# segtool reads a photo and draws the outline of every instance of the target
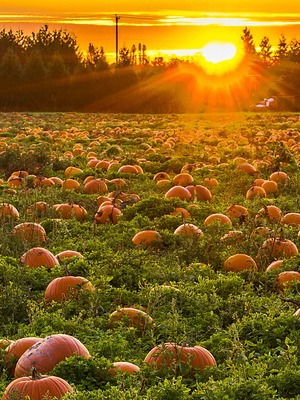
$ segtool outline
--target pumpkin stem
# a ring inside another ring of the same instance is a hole
[[[34,367],[32,370],[32,380],[37,380],[42,378],[42,377],[38,372],[36,368]]]

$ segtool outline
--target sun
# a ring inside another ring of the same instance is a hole
[[[217,41],[215,42],[210,42],[200,49],[199,50],[200,57],[199,58],[199,62],[203,69],[210,75],[220,75],[225,74],[237,68],[243,56],[242,49],[237,45],[232,42],[225,42]]]
[[[215,64],[226,60],[230,60],[234,58],[237,52],[237,50],[236,46],[232,43],[211,42],[211,43],[206,44],[202,49],[200,49],[201,54],[202,54],[207,62],[210,62]]]

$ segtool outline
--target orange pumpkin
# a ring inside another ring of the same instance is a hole
[[[58,277],[52,280],[48,285],[45,291],[44,297],[46,301],[62,301],[72,299],[77,297],[80,290],[94,291],[94,286],[86,278],[79,276],[64,276],[62,277]]]
[[[110,314],[109,319],[110,323],[113,325],[120,323],[124,324],[130,327],[134,327],[140,329],[144,329],[148,326],[153,324],[153,319],[145,312],[141,310],[137,309],[133,307],[124,307],[117,310]]]
[[[277,171],[275,172],[274,172],[270,175],[269,179],[275,181],[278,185],[282,186],[286,184],[289,180],[289,176],[285,172],[281,171]]]
[[[45,230],[40,224],[32,222],[25,222],[15,226],[12,231],[13,235],[21,239],[22,240],[29,242],[33,242],[37,243],[40,242],[42,243],[46,241],[46,232]]]
[[[68,393],[74,393],[73,389],[68,382],[61,378],[56,376],[44,376],[38,375],[34,368],[31,376],[21,377],[12,381],[6,388],[2,397],[2,400],[9,400],[13,399],[20,400],[24,399],[37,400],[41,400],[42,398],[46,398],[50,400],[54,398],[56,399],[60,399]]]
[[[134,174],[138,174],[139,172],[137,168],[135,167],[137,166],[131,165],[125,165],[121,166],[118,170],[119,173],[125,173]]]
[[[56,254],[55,258],[56,257],[59,260],[61,260],[65,258],[71,258],[73,257],[84,258],[82,254],[81,253],[74,250],[66,250]]]
[[[184,235],[193,236],[195,235],[199,237],[203,236],[203,234],[202,230],[195,225],[193,224],[183,224],[181,225],[175,229],[174,234],[179,235]]]
[[[218,180],[215,178],[206,177],[203,181],[205,185],[209,187],[210,188],[212,188],[218,186],[219,184]]]
[[[257,173],[258,172],[255,167],[251,164],[247,163],[240,163],[236,168],[236,170],[240,170],[243,171],[249,175],[253,175]]]
[[[244,219],[248,216],[248,212],[247,208],[241,205],[235,204],[227,208],[226,212],[230,217],[232,219],[239,219],[243,220]]]
[[[4,203],[0,204],[0,219],[4,219],[10,217],[14,219],[18,219],[19,217],[19,213],[17,209],[11,204],[7,203]]]
[[[78,189],[80,187],[80,183],[76,180],[71,178],[67,178],[64,182],[63,180],[63,188],[67,189],[72,190]]]
[[[246,254],[234,254],[225,260],[223,267],[226,271],[237,272],[250,269],[256,271],[257,269],[257,265],[254,259],[250,256]]]
[[[62,219],[75,219],[80,221],[84,221],[85,220],[87,216],[87,212],[85,208],[80,205],[76,204],[67,203],[63,203],[61,204],[57,204],[53,206],[53,209],[59,214]]]
[[[10,376],[14,376],[14,371],[17,360],[21,357],[24,352],[34,344],[41,340],[41,338],[33,337],[25,337],[17,340],[13,342],[6,348],[6,352],[4,356],[5,362],[5,367],[7,370]]]
[[[101,224],[110,223],[115,224],[118,222],[118,218],[122,215],[122,211],[118,208],[112,204],[107,204],[103,205],[102,203],[98,209],[98,210],[95,214],[94,218],[94,222],[97,224]]]
[[[267,196],[267,194],[265,190],[262,187],[258,186],[251,186],[246,193],[246,199],[251,200],[258,198],[263,198]]]
[[[173,198],[179,198],[182,200],[190,200],[192,196],[192,195],[188,189],[182,186],[176,185],[171,188],[165,193],[165,197],[166,199]]]
[[[186,187],[190,192],[193,198],[195,197],[197,201],[210,201],[212,198],[212,194],[209,189],[204,186],[200,185],[190,185]]]
[[[225,215],[221,213],[214,213],[205,218],[204,223],[206,226],[216,222],[222,224],[228,224],[230,227],[232,224],[230,218]]]
[[[35,248],[30,249],[21,256],[21,264],[27,266],[31,268],[38,268],[43,266],[47,268],[51,268],[57,265],[59,265],[59,263],[56,257],[48,250],[44,248],[39,247],[35,247]]]
[[[270,238],[266,240],[263,243],[259,252],[260,256],[264,256],[268,258],[274,259],[289,258],[294,256],[298,254],[298,249],[295,243],[288,239],[274,238]]]
[[[131,374],[133,374],[140,371],[140,368],[135,364],[129,362],[125,362],[119,361],[121,362],[115,362],[113,363],[113,367],[108,370],[109,373],[113,376],[114,376],[119,372]]]
[[[272,271],[272,270],[281,268],[284,262],[284,260],[276,260],[272,262],[267,266],[266,271],[267,272]]]
[[[277,277],[277,280],[279,288],[282,290],[289,288],[293,282],[297,282],[300,281],[300,272],[296,271],[284,271],[280,273],[279,273]]]
[[[158,174],[157,172],[153,178],[153,180],[157,181],[162,180],[166,180],[170,181],[170,177],[169,174],[168,174],[165,172],[158,172]]]
[[[277,182],[276,182],[272,180],[266,180],[262,185],[261,187],[264,189],[267,194],[277,194],[278,192],[278,187]]]
[[[300,213],[287,213],[282,217],[281,222],[283,224],[285,224],[293,226],[300,226]]]
[[[187,210],[184,208],[180,207],[176,207],[171,213],[171,215],[175,216],[180,215],[181,217],[186,219],[191,217],[191,215],[188,210]]]
[[[133,244],[136,245],[152,244],[156,241],[162,238],[158,231],[152,230],[145,230],[137,233],[132,239]]]
[[[108,190],[107,186],[104,180],[100,179],[92,179],[90,180],[84,184],[84,192],[87,194],[103,194],[107,192]]]
[[[177,366],[181,367],[187,365],[194,370],[203,371],[207,367],[216,366],[216,361],[212,354],[206,349],[200,346],[189,347],[187,346],[180,346],[174,343],[165,343],[164,345],[160,345],[153,348],[147,355],[144,360],[144,362],[154,369],[168,368],[172,366]]]
[[[180,173],[175,176],[172,181],[174,185],[186,186],[191,184],[193,181],[194,180],[192,176],[188,173]]]
[[[273,205],[268,205],[261,208],[256,216],[256,218],[262,217],[266,217],[268,219],[272,222],[278,222],[280,221],[282,217],[282,213],[280,209],[277,206]]]
[[[55,365],[71,356],[76,355],[86,358],[90,358],[90,354],[87,349],[79,340],[72,336],[64,334],[54,334],[42,339],[33,345],[27,350],[23,354],[18,361],[15,368],[15,377],[18,378],[24,376],[29,376],[33,367],[40,373],[42,374],[51,372]]]

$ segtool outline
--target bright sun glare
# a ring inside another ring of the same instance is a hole
[[[204,46],[201,50],[201,52],[207,62],[210,62],[216,64],[220,62],[233,59],[236,55],[237,49],[235,45],[231,43],[225,43],[211,42]]]

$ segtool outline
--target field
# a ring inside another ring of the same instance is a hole
[[[298,253],[300,234],[300,113],[257,112],[189,115],[146,115],[55,113],[0,113],[0,120],[0,230],[0,345],[0,395],[4,393],[6,386],[24,373],[19,373],[24,357],[37,353],[24,375],[30,375],[33,366],[39,373],[61,377],[73,387],[62,399],[91,400],[141,400],[300,399],[300,321],[297,311],[300,307],[300,257]],[[64,355],[64,346],[53,347],[47,361],[38,347],[18,354],[10,350],[16,342],[30,338],[42,339],[60,333],[79,339],[85,351]],[[64,291],[57,287],[50,293],[49,284],[64,277],[68,279]],[[193,352],[194,345],[206,349],[206,358]],[[125,371],[116,362],[132,363],[130,371]],[[5,395],[3,399],[24,399],[16,395]],[[149,361],[148,353],[155,348],[157,354]],[[52,356],[57,360],[52,366],[46,364]],[[70,277],[81,277],[72,286]]]

